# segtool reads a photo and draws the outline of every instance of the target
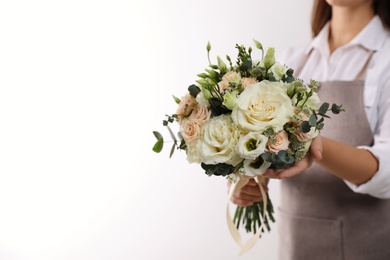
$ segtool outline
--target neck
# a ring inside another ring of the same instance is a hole
[[[371,7],[371,3],[369,1],[366,5],[362,5],[355,7],[348,7],[332,6],[332,18],[330,22],[329,44],[330,52],[331,53],[338,48],[346,44],[352,40],[371,20],[375,16],[374,12]]]

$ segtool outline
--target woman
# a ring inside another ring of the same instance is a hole
[[[346,112],[338,115],[326,122],[325,128],[312,144],[311,152],[303,160],[292,167],[282,171],[269,170],[263,175],[269,178],[281,179],[281,202],[278,222],[280,226],[280,259],[328,259],[375,260],[390,259],[390,180],[390,2],[385,0],[318,0],[314,4],[312,26],[314,38],[306,48],[287,52],[286,65],[295,69],[295,76],[308,82],[312,78],[322,83],[318,93],[321,100],[342,105]],[[255,182],[251,182],[231,198],[233,202],[241,206],[247,206],[262,199]]]

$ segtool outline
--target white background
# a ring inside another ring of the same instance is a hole
[[[161,123],[166,114],[174,114],[176,107],[171,95],[181,96],[208,64],[205,46],[209,40],[212,46],[211,58],[228,55],[236,57],[235,43],[253,46],[252,38],[262,42],[265,47],[275,47],[277,55],[288,47],[302,45],[310,39],[309,21],[312,1],[304,0],[245,0],[241,1],[221,0],[128,0],[85,0],[39,1],[0,1],[0,260],[88,259],[97,260],[152,260],[157,259],[184,260],[277,259],[277,224],[272,225],[272,233],[264,235],[250,252],[239,258],[239,249],[229,234],[225,218],[225,209],[227,204],[226,181],[222,178],[206,176],[199,166],[188,164],[182,151],[168,159],[169,144],[161,154],[154,154],[151,149],[155,141],[152,131],[157,130],[169,137]],[[278,181],[270,184],[270,192],[276,208],[278,205]]]

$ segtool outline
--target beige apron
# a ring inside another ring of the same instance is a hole
[[[280,260],[390,260],[390,200],[384,200],[353,192],[344,182],[319,166],[315,164],[304,172],[296,176],[281,181],[281,202],[278,221],[280,236]],[[323,82],[318,92],[322,102],[342,104],[346,112],[334,116],[330,119],[326,119],[322,135],[353,146],[364,145],[369,146],[373,144],[373,138],[363,105],[364,81],[342,82]]]

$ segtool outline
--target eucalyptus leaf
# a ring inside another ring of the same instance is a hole
[[[345,111],[341,108],[341,104],[339,107],[337,104],[332,104],[331,110],[333,114],[338,114],[342,111]]]
[[[318,111],[319,114],[324,115],[325,115],[328,110],[329,106],[329,103],[325,102],[320,106],[320,107]]]
[[[240,70],[244,72],[249,70],[252,66],[252,62],[253,61],[249,60],[247,61],[240,66]]]
[[[162,139],[163,139],[163,136],[157,131],[153,131],[153,133],[157,140]]]
[[[160,138],[155,144],[152,149],[153,149],[154,152],[159,153],[162,151],[164,142],[163,138]]]
[[[303,121],[300,126],[300,132],[305,133],[306,133],[310,132],[311,128],[311,127],[308,121]]]
[[[176,145],[176,143],[177,145],[176,140],[172,146],[169,157],[171,158],[175,150]]]
[[[189,92],[191,96],[196,97],[201,91],[199,87],[194,84],[193,84],[189,86],[188,89]]]
[[[167,127],[172,139],[176,142],[177,140],[174,134],[169,126],[167,126]]]
[[[314,127],[317,123],[317,118],[315,114],[312,114],[309,119],[309,121],[308,121],[310,126]]]

